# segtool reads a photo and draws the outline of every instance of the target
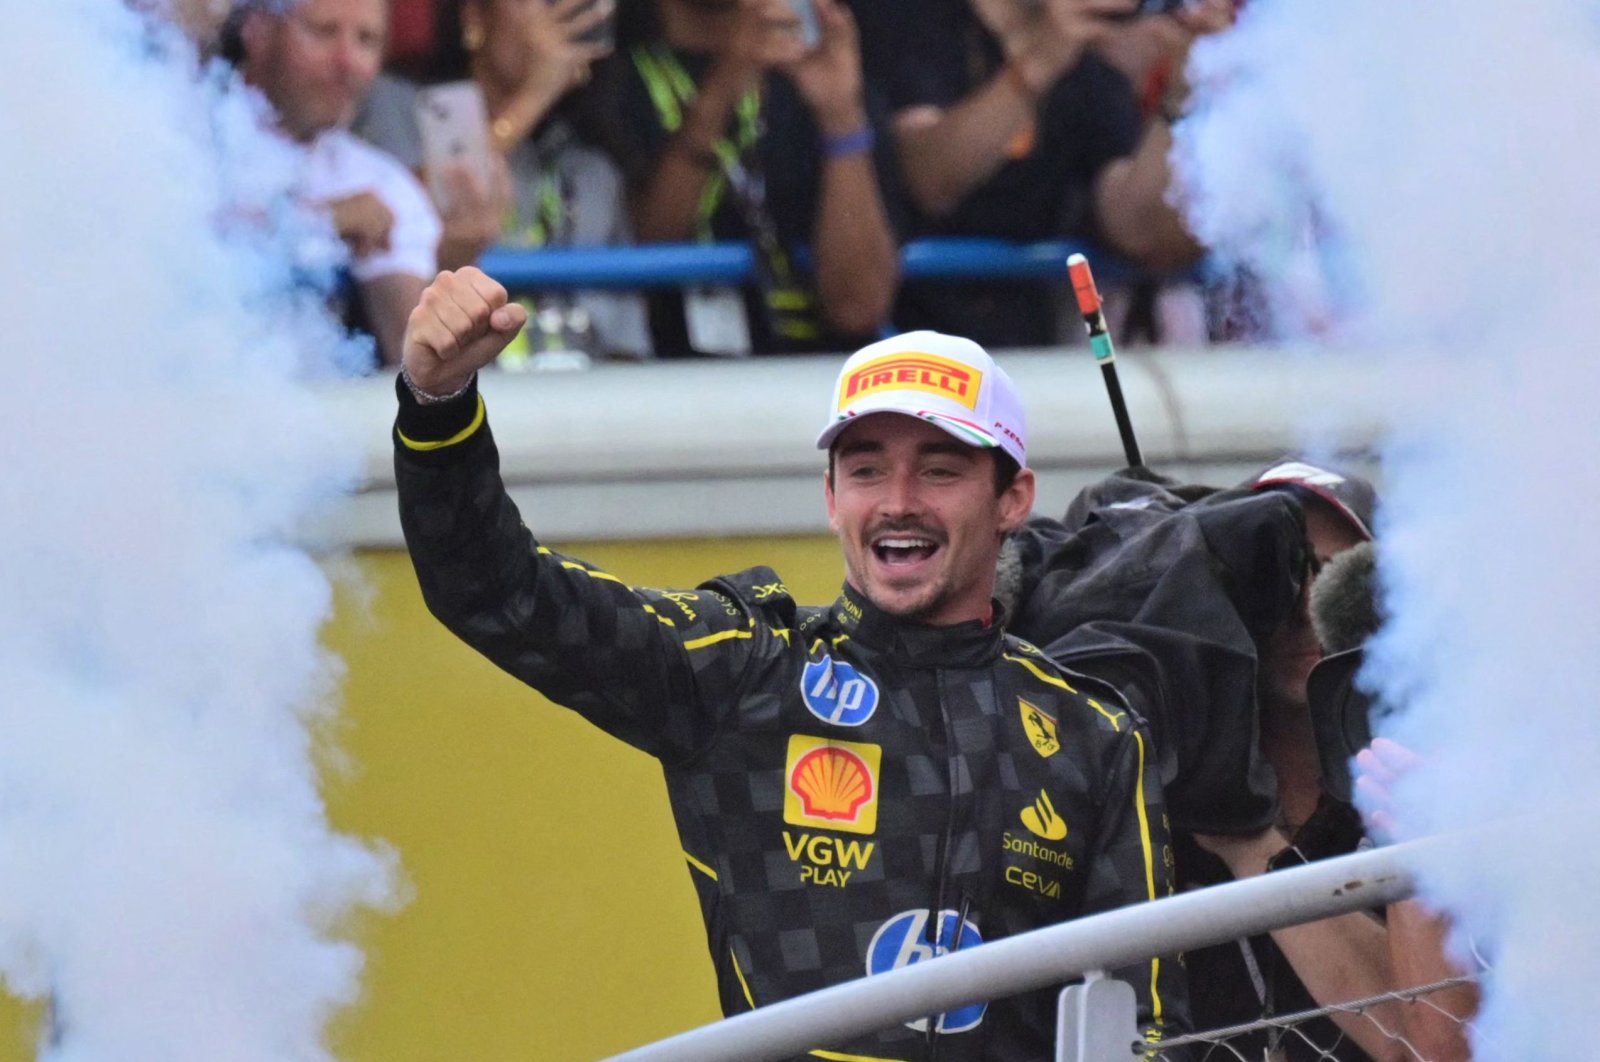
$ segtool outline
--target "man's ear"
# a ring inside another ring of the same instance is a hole
[[[1012,481],[999,497],[999,531],[1003,533],[1013,530],[1024,522],[1032,512],[1035,500],[1036,482],[1034,471],[1024,468],[1018,471]]]
[[[824,489],[829,528],[835,533],[839,531],[836,508],[836,503],[832,485],[831,470],[824,470]]]

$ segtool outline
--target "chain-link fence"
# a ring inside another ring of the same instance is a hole
[[[1171,1038],[1149,1062],[1331,1062],[1345,1062],[1372,1057],[1361,1050],[1347,1026],[1354,1021],[1369,1023],[1372,1032],[1401,1052],[1394,1058],[1427,1062],[1459,1062],[1470,1045],[1470,1004],[1480,976],[1476,973],[1330,1006],[1264,1018],[1258,1021]],[[1129,1058],[1139,1057],[1144,1045],[1130,1044]],[[1072,1062],[1105,1062],[1083,1058]]]

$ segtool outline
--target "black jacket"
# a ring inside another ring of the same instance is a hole
[[[448,406],[418,407],[403,391],[396,433],[396,469],[404,530],[426,602],[447,626],[505,670],[659,761],[703,914],[724,1011],[729,1014],[926,958],[959,940],[967,946],[1168,893],[1170,849],[1146,736],[1111,691],[1065,671],[995,626],[918,627],[898,622],[848,590],[829,608],[797,606],[775,572],[758,567],[681,592],[642,589],[538,545],[500,484],[495,447],[475,392]],[[1044,1060],[1053,1041],[1055,992],[1046,990],[945,1014],[938,1059]],[[1137,991],[1148,1039],[1186,1026],[1181,966],[1167,958],[1119,972]],[[903,1025],[849,1044],[818,1043],[830,1058],[911,1060],[926,1057],[927,1036]],[[935,945],[929,912],[943,912]]]
[[[1115,685],[1153,731],[1174,830],[1235,834],[1253,833],[1276,821],[1276,781],[1257,750],[1257,641],[1288,617],[1298,600],[1307,562],[1304,517],[1298,501],[1286,492],[1218,491],[1197,499],[1168,480],[1125,473],[1109,477],[1080,494],[1062,521],[1036,518],[1014,535],[1002,560],[1003,597],[1010,596],[1013,632],[1041,647],[1052,659]]]

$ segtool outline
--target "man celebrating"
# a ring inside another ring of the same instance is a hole
[[[387,32],[388,0],[287,0],[281,4],[251,0],[237,16],[237,39],[231,42],[242,76],[272,103],[280,131],[306,149],[306,167],[300,194],[330,215],[332,224],[348,251],[349,267],[358,298],[352,320],[374,335],[383,363],[398,363],[406,318],[435,269],[441,223],[423,188],[399,161],[357,139],[345,129],[379,71]]]
[[[1169,893],[1166,828],[1143,729],[1110,690],[1059,669],[1030,646],[1004,634],[991,595],[1000,540],[1027,516],[1035,494],[1020,400],[1008,376],[973,342],[934,333],[911,333],[867,346],[844,363],[818,446],[829,450],[824,499],[845,558],[846,586],[832,607],[799,607],[771,569],[753,568],[680,593],[638,588],[538,545],[505,492],[475,372],[497,355],[525,317],[496,282],[473,268],[438,276],[408,321],[394,437],[402,523],[427,605],[447,626],[505,670],[662,762],[684,852],[700,899],[724,1011],[729,1014],[1085,914]],[[1043,990],[919,1020],[844,1044],[816,1043],[818,1057],[866,1060],[1037,1060],[1051,1051],[1055,993]],[[1148,1043],[1183,1025],[1182,971],[1174,960],[1155,960],[1118,973],[1135,987]]]

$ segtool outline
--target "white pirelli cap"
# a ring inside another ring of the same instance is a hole
[[[1014,383],[981,346],[967,339],[929,331],[916,331],[881,340],[863,348],[847,359],[838,376],[828,414],[828,423],[817,439],[818,449],[827,449],[854,418],[878,412],[895,412],[929,421],[965,443],[977,447],[1001,449],[1026,468],[1026,426],[1021,401]]]

